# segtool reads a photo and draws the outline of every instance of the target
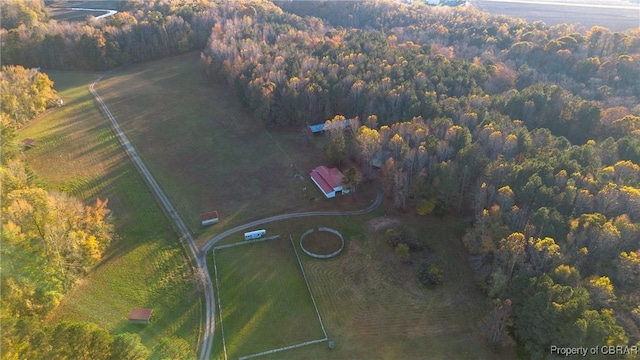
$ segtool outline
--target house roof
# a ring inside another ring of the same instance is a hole
[[[388,159],[392,157],[392,155],[390,151],[379,151],[371,158],[370,163],[373,166],[377,168],[381,168],[385,164]]]
[[[336,168],[328,168],[325,166],[318,166],[310,172],[310,175],[315,181],[322,190],[326,193],[331,193],[337,188],[342,187],[342,182],[343,174]]]
[[[143,321],[148,322],[150,319],[153,309],[145,308],[133,308],[130,312],[128,319],[130,321]]]

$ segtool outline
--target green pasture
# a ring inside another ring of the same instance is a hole
[[[89,83],[95,79],[95,74],[79,72],[50,72],[49,76],[55,83],[56,90],[66,103],[63,107],[50,110],[18,132],[19,139],[31,138],[36,140],[34,147],[25,151],[26,161],[50,189],[71,193],[88,204],[95,203],[96,197],[109,199],[108,206],[114,219],[118,236],[100,263],[95,266],[82,281],[73,288],[49,317],[50,322],[65,320],[94,322],[113,333],[132,332],[140,335],[145,345],[152,349],[163,337],[192,349],[195,357],[199,334],[202,306],[200,296],[194,285],[188,261],[169,223],[142,179],[124,153],[88,90]],[[154,309],[151,326],[128,325],[127,316],[132,307],[149,307]]]
[[[218,296],[222,315],[218,314],[217,339],[213,354],[217,359],[224,359],[224,352],[222,348],[222,329],[224,329],[224,337],[228,358],[233,359],[308,341],[323,339],[324,335],[292,245],[287,235],[278,239],[251,243],[214,251],[219,292]]]
[[[292,151],[280,145],[278,139],[297,138],[296,130],[274,135],[237,101],[234,90],[223,84],[213,84],[204,76],[197,52],[129,67],[112,72],[95,87],[118,120],[121,126],[186,223],[196,235],[200,233],[199,214],[216,209],[222,218],[216,229],[231,224],[238,224],[263,216],[272,215],[307,207],[311,202],[303,197],[303,187],[311,187],[311,182],[296,179],[297,168],[306,176],[312,165],[322,159],[320,151],[312,145],[307,144],[304,151]]]

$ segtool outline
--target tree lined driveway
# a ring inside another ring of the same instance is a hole
[[[182,219],[142,160],[118,123],[116,119],[95,89],[95,85],[103,78],[104,74],[98,77],[88,88],[98,103],[100,108],[109,121],[112,128],[118,140],[126,153],[142,176],[161,206],[164,212],[171,220],[182,244],[189,250],[191,257],[195,262],[196,272],[201,278],[205,299],[205,324],[200,347],[199,360],[205,360],[210,358],[215,332],[215,314],[213,284],[207,266],[207,253],[219,241],[233,234],[256,226],[287,219],[317,216],[335,216],[362,215],[371,212],[381,205],[383,193],[379,190],[376,198],[368,208],[360,210],[344,211],[329,211],[301,212],[277,215],[249,222],[223,232],[209,239],[202,249],[198,249],[192,236]]]

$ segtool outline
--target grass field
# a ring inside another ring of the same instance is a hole
[[[336,348],[330,351],[325,344],[318,344],[289,351],[278,356],[267,356],[268,359],[289,359],[312,358],[335,359],[355,358],[380,359],[495,359],[500,357],[489,351],[482,340],[477,328],[487,308],[486,299],[474,283],[471,271],[467,264],[467,256],[460,239],[460,228],[456,219],[444,220],[425,218],[402,224],[416,226],[424,234],[420,240],[434,249],[445,265],[445,280],[442,286],[429,290],[418,282],[414,271],[397,259],[392,249],[382,238],[381,233],[372,233],[366,229],[359,235],[348,239],[343,252],[335,258],[324,260],[303,257],[303,263],[330,339],[335,340]]]
[[[444,284],[432,289],[426,288],[418,282],[415,272],[410,266],[402,264],[396,257],[392,247],[383,240],[383,230],[373,231],[368,224],[373,220],[382,218],[381,210],[371,215],[352,217],[330,217],[301,219],[277,222],[265,227],[269,234],[281,233],[286,234],[291,231],[330,340],[335,340],[336,347],[330,350],[324,342],[263,356],[262,359],[506,359],[515,357],[513,353],[495,354],[488,349],[479,330],[479,325],[489,308],[488,300],[475,283],[467,260],[468,255],[461,241],[462,230],[459,219],[414,218],[403,216],[400,226],[411,226],[419,230],[419,241],[433,249],[443,265],[445,276]],[[346,240],[345,250],[335,258],[323,260],[308,257],[298,249],[298,238],[306,229],[326,225],[342,232]],[[218,268],[219,275],[225,273],[229,282],[244,285],[247,278],[260,279],[285,276],[279,267],[290,256],[269,242],[260,244],[260,254],[268,254],[268,260],[276,269],[258,267],[245,273],[248,261],[238,260],[232,272],[223,272]],[[226,324],[226,297],[224,287],[221,291],[226,342],[253,340],[266,343],[274,332],[269,320],[258,310],[249,312],[254,316],[242,321],[263,332],[262,338],[258,332],[247,337],[241,330],[230,330]],[[236,258],[243,258],[251,245],[234,248]],[[214,348],[220,351],[222,346],[218,329],[218,342]],[[267,261],[264,257],[256,260],[261,263]],[[254,307],[267,301],[260,299]],[[257,292],[250,291],[249,296]]]
[[[309,179],[299,180],[293,176],[298,172],[306,177],[310,170],[324,161],[321,152],[313,142],[301,141],[301,128],[269,130],[236,100],[234,91],[223,84],[213,84],[203,76],[198,54],[190,53],[185,55],[129,67],[115,71],[97,85],[98,90],[147,165],[196,237],[204,234],[199,225],[199,214],[216,209],[220,215],[220,222],[203,235],[200,240],[217,231],[255,219],[296,210],[336,206],[340,201],[327,202]],[[351,207],[361,207],[360,203]]]
[[[324,334],[292,245],[287,235],[278,239],[251,243],[215,251],[219,290],[218,298],[221,303],[222,313],[221,319],[224,330],[228,358],[233,359],[308,341],[323,339]],[[217,359],[225,359],[219,340],[213,351]],[[219,338],[223,334],[218,332]]]
[[[88,91],[88,84],[96,78],[94,74],[78,72],[53,72],[48,74],[55,83],[55,87],[65,102],[65,107],[50,110],[19,131],[18,138],[32,138],[36,140],[35,146],[25,152],[27,162],[50,188],[70,193],[87,203],[94,203],[96,197],[107,198],[114,217],[118,239],[107,252],[103,260],[76,286],[72,289],[49,318],[50,322],[66,320],[95,322],[112,333],[131,332],[140,334],[145,345],[152,349],[163,337],[189,346],[195,354],[200,328],[201,300],[193,285],[188,263],[167,220],[140,176],[128,160]],[[150,307],[154,309],[153,322],[150,326],[134,326],[127,323],[128,312],[134,307]]]

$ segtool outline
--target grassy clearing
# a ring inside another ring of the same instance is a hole
[[[279,239],[253,243],[224,249],[216,250],[215,255],[220,291],[218,295],[222,305],[222,322],[224,329],[228,357],[232,359],[303,342],[324,338],[323,332],[288,235]],[[214,348],[214,355],[221,360],[225,357],[219,343]]]
[[[308,228],[326,225],[343,232],[346,241],[345,250],[335,258],[324,260],[313,259],[305,255],[298,249],[329,338],[336,341],[336,349],[330,350],[325,342],[262,357],[268,359],[347,359],[383,358],[388,359],[413,358],[448,359],[484,359],[509,358],[515,354],[500,355],[489,351],[477,327],[488,309],[487,299],[475,284],[467,260],[467,254],[461,240],[462,230],[460,220],[455,218],[437,219],[428,217],[411,219],[404,218],[399,226],[410,226],[419,229],[419,240],[433,249],[443,265],[445,274],[444,284],[430,290],[418,282],[414,269],[398,260],[392,248],[383,238],[384,231],[372,232],[364,225],[381,214],[346,218],[334,217],[299,219],[274,223],[265,228],[271,234],[292,232],[296,247],[300,235]],[[280,264],[281,260],[274,251],[269,258],[273,263]],[[225,324],[225,336],[230,336]]]
[[[36,139],[36,146],[24,152],[27,162],[50,188],[71,193],[87,203],[93,203],[97,197],[108,198],[119,238],[108,251],[104,258],[64,299],[47,321],[53,322],[67,320],[94,322],[113,333],[129,332],[138,333],[146,345],[151,348],[163,337],[188,342],[195,354],[200,328],[201,301],[193,286],[187,261],[167,220],[140,176],[125,155],[86,87],[95,78],[94,74],[78,72],[53,72],[49,74],[65,103],[64,107],[51,110],[19,131],[18,137]],[[154,309],[153,323],[148,326],[131,326],[127,321],[128,312],[134,307],[150,307]]]
[[[239,103],[233,90],[224,84],[212,84],[203,74],[197,53],[189,54],[129,67],[114,72],[98,84],[97,89],[120,123],[122,127],[193,233],[201,236],[200,246],[209,235],[235,225],[266,216],[304,209],[341,206],[361,207],[349,199],[328,201],[320,198],[322,196],[309,179],[299,180],[293,176],[298,172],[306,177],[309,171],[323,161],[322,153],[313,141],[300,136],[301,128],[273,131],[268,129]],[[216,209],[220,215],[220,222],[214,227],[204,230],[200,228],[199,214]]]

